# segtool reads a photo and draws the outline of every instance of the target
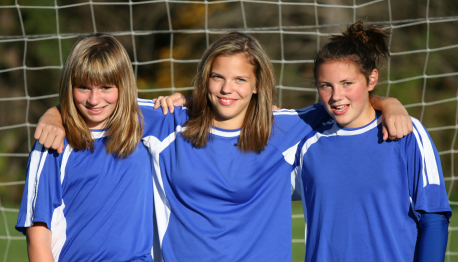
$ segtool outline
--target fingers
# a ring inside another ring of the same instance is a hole
[[[58,128],[54,126],[48,125],[42,123],[38,123],[37,126],[34,136],[35,139],[46,148],[51,148],[56,150],[60,153],[62,153],[64,147],[63,140],[65,136],[65,130]]]
[[[409,134],[413,131],[413,126],[411,120],[409,116],[401,115],[397,116],[387,117],[384,122],[384,124],[382,128],[383,138],[384,140],[388,139],[392,140],[396,140],[400,139]]]
[[[382,124],[382,128],[383,140],[385,141],[387,140],[389,136],[388,131],[385,125],[385,123]]]
[[[162,96],[160,96],[157,98],[152,99],[153,102],[155,102],[154,109],[155,109],[159,108],[161,101],[164,97]]]
[[[64,146],[64,142],[62,141],[60,145],[57,149],[57,151],[59,154],[63,153]]]
[[[172,95],[173,96],[169,96],[165,98],[165,105],[162,105],[163,109],[163,111],[167,111],[167,110],[171,112],[172,114],[174,111],[174,96]]]
[[[163,114],[166,115],[169,111],[173,114],[175,106],[178,106],[185,105],[187,101],[186,102],[186,97],[180,93],[175,93],[170,96],[160,96],[152,101],[155,102],[154,109],[158,109],[156,108],[162,107]]]

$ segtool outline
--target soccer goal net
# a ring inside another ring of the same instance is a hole
[[[380,0],[214,0],[153,0],[149,1],[117,0],[108,1],[84,0],[1,0],[0,6],[0,261],[22,261],[27,259],[24,237],[14,230],[24,183],[28,154],[34,142],[33,133],[39,118],[46,109],[58,104],[58,90],[62,66],[73,44],[80,36],[96,32],[108,33],[119,39],[128,51],[134,67],[140,97],[149,98],[180,92],[189,95],[192,89],[192,80],[200,57],[207,46],[223,33],[234,30],[246,32],[255,36],[265,48],[275,67],[278,92],[275,103],[282,108],[303,108],[319,101],[311,80],[314,53],[332,35],[342,32],[349,25],[357,21],[385,26],[391,30],[389,41],[391,56],[381,73],[377,94],[398,98],[413,117],[418,118],[429,131],[441,156],[447,192],[453,211],[458,212],[458,177],[454,167],[456,157],[458,122],[458,33],[458,2],[454,0],[410,0],[402,1]],[[458,217],[454,216],[450,225],[446,261],[458,261]],[[293,245],[304,246],[303,233],[294,235]],[[304,224],[302,214],[293,214],[292,219]]]

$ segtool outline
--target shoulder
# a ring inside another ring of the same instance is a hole
[[[149,116],[167,118],[167,117],[182,118],[186,118],[187,120],[188,111],[186,107],[184,106],[177,106],[175,107],[175,111],[174,113],[170,113],[170,112],[166,115],[164,115],[161,108],[154,109],[155,104],[156,103],[151,100],[138,98],[137,100],[141,111],[144,116]]]
[[[315,103],[317,104],[300,109],[288,109],[274,110],[273,113],[275,118],[285,118],[298,117],[303,118],[313,116],[316,114],[327,114],[327,113],[324,107],[321,103]]]

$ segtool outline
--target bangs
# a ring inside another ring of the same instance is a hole
[[[92,49],[74,66],[71,75],[71,81],[73,86],[84,86],[90,84],[104,85],[105,84],[111,84],[115,85],[119,87],[121,72],[120,66],[118,64],[113,58],[112,60],[113,55],[105,51],[107,50],[102,51],[95,48],[97,50]]]

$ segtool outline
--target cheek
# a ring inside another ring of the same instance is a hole
[[[110,103],[113,103],[114,104],[118,102],[119,96],[119,90],[117,90],[110,96],[109,100],[110,98]]]
[[[318,93],[322,102],[324,102],[329,101],[329,100],[331,96],[331,92],[327,90],[320,89],[316,89],[318,90]]]
[[[86,97],[84,93],[80,92],[76,89],[74,89],[73,92],[73,99],[75,103],[83,103],[86,99]]]
[[[208,94],[216,94],[220,89],[217,83],[213,81],[210,80],[208,84]]]

